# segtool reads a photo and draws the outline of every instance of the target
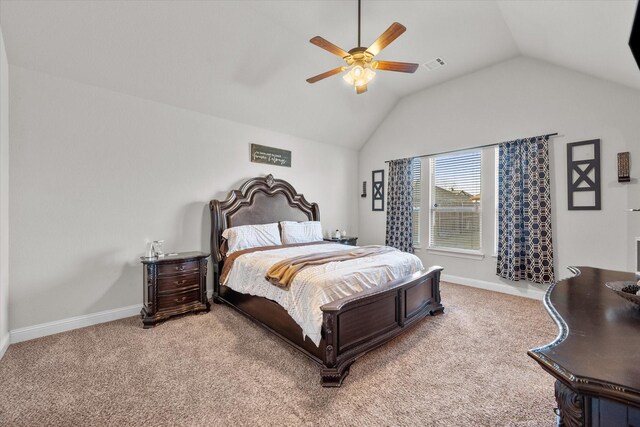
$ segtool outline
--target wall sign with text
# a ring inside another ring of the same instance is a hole
[[[291,167],[291,157],[292,159],[291,151],[251,143],[251,162],[275,165],[280,166]]]

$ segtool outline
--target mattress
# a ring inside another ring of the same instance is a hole
[[[267,298],[281,305],[301,328],[303,332],[303,338],[308,336],[317,347],[320,343],[323,316],[320,307],[325,304],[362,291],[385,284],[393,280],[413,274],[424,268],[421,260],[415,255],[395,250],[391,252],[346,261],[334,262],[307,268],[298,273],[292,283],[290,289],[286,290],[275,286],[265,279],[266,272],[274,264],[287,258],[321,252],[345,251],[345,245],[334,243],[306,246],[286,247],[275,249],[261,250],[244,254],[237,257],[223,285],[227,286],[237,292]]]

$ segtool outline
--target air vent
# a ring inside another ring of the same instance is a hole
[[[426,70],[432,71],[445,65],[446,64],[444,60],[440,57],[438,57],[424,64],[424,66],[428,69]]]

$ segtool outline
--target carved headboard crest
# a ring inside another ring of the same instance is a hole
[[[303,194],[299,194],[287,181],[276,179],[270,174],[265,177],[258,177],[250,179],[243,183],[238,190],[233,190],[225,200],[211,200],[210,205],[212,223],[211,234],[211,248],[213,263],[219,263],[224,260],[221,251],[222,233],[225,229],[233,226],[270,223],[289,220],[294,221],[302,221],[309,220],[318,221],[320,217],[318,205],[307,201]]]
[[[265,179],[268,186],[269,187],[271,188],[273,186],[274,182],[274,178],[272,174],[268,174]]]

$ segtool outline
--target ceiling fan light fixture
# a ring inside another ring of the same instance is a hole
[[[350,71],[347,71],[343,76],[343,80],[346,82],[350,85],[354,85],[355,84],[355,80],[352,76]]]
[[[361,64],[357,64],[352,67],[343,75],[343,79],[350,85],[358,87],[368,84],[375,76],[375,72],[371,68],[369,64],[359,65]]]

